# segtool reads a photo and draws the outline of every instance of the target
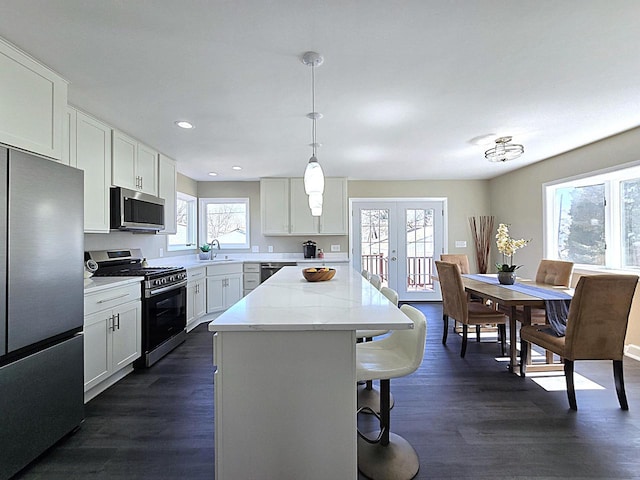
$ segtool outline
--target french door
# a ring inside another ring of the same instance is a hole
[[[443,251],[446,236],[444,215],[446,204],[444,199],[371,200],[367,199],[353,199],[351,203],[352,209],[351,248],[354,268],[367,271],[380,276],[383,284],[397,291],[401,300],[440,300],[439,285],[431,279],[434,272],[434,258],[438,258]]]

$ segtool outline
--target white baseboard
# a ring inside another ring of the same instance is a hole
[[[625,355],[635,360],[640,361],[640,346],[631,344],[625,346],[624,351]]]

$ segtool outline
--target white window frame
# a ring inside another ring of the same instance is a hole
[[[177,199],[185,201],[189,204],[187,215],[188,215],[187,227],[188,233],[188,243],[184,244],[172,244],[171,239],[176,237],[176,235],[167,235],[167,251],[193,250],[197,248],[197,225],[198,221],[197,212],[197,197],[181,192],[176,192]]]
[[[204,217],[206,210],[206,206],[209,204],[227,204],[232,203],[245,205],[246,215],[245,221],[246,237],[246,242],[243,244],[226,244],[223,242],[220,243],[220,249],[231,249],[235,250],[250,249],[250,205],[249,198],[201,198],[199,201],[198,225],[199,223],[199,245],[207,243],[206,226],[206,221]]]
[[[604,184],[605,196],[605,241],[606,245],[604,266],[580,264],[574,265],[578,269],[588,271],[608,271],[615,270],[638,273],[639,267],[630,267],[622,265],[623,258],[621,210],[620,183],[625,180],[640,178],[640,161],[630,163],[577,176],[546,183],[542,185],[543,195],[544,258],[557,259],[557,249],[554,220],[554,210],[556,206],[554,201],[556,189],[564,187],[577,187],[598,184]]]

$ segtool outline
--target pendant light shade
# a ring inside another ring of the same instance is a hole
[[[323,171],[316,157],[312,156],[308,163],[304,173],[304,180],[305,192],[307,195],[316,194],[322,195],[324,191],[324,178]]]
[[[302,57],[302,63],[312,68],[312,112],[306,115],[312,120],[312,143],[313,153],[306,167],[304,174],[304,180],[305,192],[309,197],[309,206],[311,210],[312,216],[321,216],[322,212],[322,204],[324,188],[324,174],[316,156],[316,148],[321,145],[316,141],[316,121],[323,116],[315,110],[315,67],[323,64],[323,57],[315,52],[306,52]]]
[[[322,194],[318,193],[311,193],[308,197],[308,201],[312,216],[322,216],[322,210],[323,198]]]

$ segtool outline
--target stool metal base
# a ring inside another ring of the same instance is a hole
[[[377,389],[373,388],[368,388],[368,386],[357,386],[357,408],[360,409],[364,407],[368,407],[375,412],[380,413],[380,393]],[[394,400],[392,394],[390,394],[390,410],[394,405]],[[366,410],[365,409],[362,413],[372,413]]]
[[[373,444],[367,442],[361,438],[358,438],[358,468],[360,472],[368,478],[374,480],[409,480],[415,477],[419,469],[419,459],[417,454],[413,447],[403,438],[396,434],[389,432],[389,444],[384,446],[379,443]],[[371,432],[366,435],[374,438],[378,433],[377,432]]]

